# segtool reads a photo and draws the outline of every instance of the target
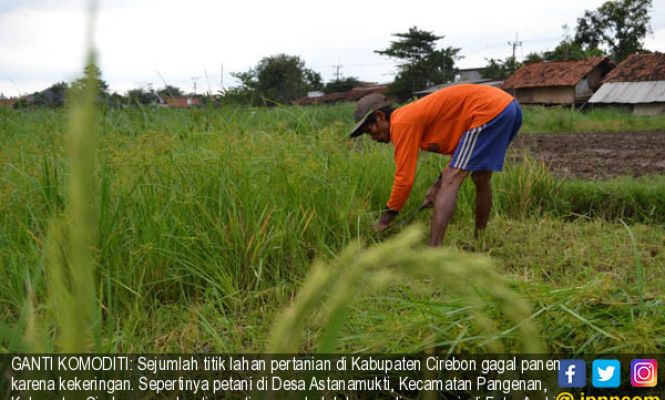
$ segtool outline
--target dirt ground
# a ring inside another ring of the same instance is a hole
[[[619,176],[638,176],[656,174],[665,174],[665,132],[653,133],[595,133],[573,134],[525,134],[517,137],[512,147],[517,149],[526,148],[538,159],[543,159],[553,173],[558,176],[565,176],[589,179],[603,179]]]

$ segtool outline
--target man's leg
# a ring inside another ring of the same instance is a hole
[[[492,196],[491,183],[492,171],[473,171],[471,175],[476,188],[475,228],[474,235],[476,238],[486,227],[489,219],[492,203]]]
[[[438,246],[442,244],[446,229],[454,211],[456,204],[459,188],[470,172],[452,167],[448,166],[442,171],[441,184],[434,201],[434,211],[432,216],[431,231],[429,245],[433,247]]]

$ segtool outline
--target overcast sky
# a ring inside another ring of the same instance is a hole
[[[280,53],[299,55],[310,69],[320,72],[325,82],[334,79],[339,64],[342,77],[353,76],[366,81],[386,82],[392,80],[396,65],[388,58],[375,54],[374,50],[386,48],[392,39],[391,33],[406,32],[412,25],[445,36],[438,45],[459,47],[464,58],[457,62],[459,68],[483,67],[487,58],[504,58],[513,52],[508,43],[518,37],[522,44],[517,50],[518,59],[532,52],[553,49],[563,36],[562,24],[573,27],[585,10],[595,10],[605,0],[560,0],[554,1],[514,0],[492,1],[486,0],[444,1],[440,0],[406,1],[383,0],[378,2],[357,0],[318,1],[288,0],[275,1],[259,0],[214,1],[210,0],[102,0],[99,4],[95,41],[103,76],[112,91],[124,92],[129,89],[150,84],[157,89],[167,83],[192,92],[196,81],[197,93],[208,91],[217,92],[221,86],[232,86],[238,83],[229,73],[249,70],[263,57]],[[0,92],[8,97],[41,90],[56,82],[73,80],[83,68],[85,37],[85,0],[0,0]],[[651,27],[653,31],[646,39],[645,46],[648,50],[665,52],[665,0],[653,0]]]

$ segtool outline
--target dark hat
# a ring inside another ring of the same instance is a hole
[[[378,93],[373,93],[365,96],[358,101],[355,111],[353,115],[354,119],[357,123],[350,133],[349,137],[353,138],[359,136],[364,133],[361,129],[370,114],[385,107],[390,105],[385,95]]]

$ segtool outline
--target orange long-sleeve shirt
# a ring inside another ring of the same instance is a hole
[[[498,88],[481,85],[464,84],[445,88],[395,110],[390,116],[390,139],[394,147],[394,155],[396,170],[391,195],[386,207],[399,211],[405,203],[411,191],[415,177],[418,156],[421,149],[442,154],[453,154],[464,132],[487,123],[503,111],[512,102],[513,97]]]

